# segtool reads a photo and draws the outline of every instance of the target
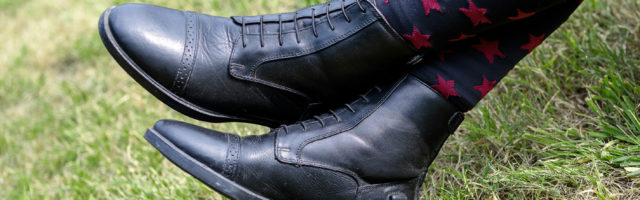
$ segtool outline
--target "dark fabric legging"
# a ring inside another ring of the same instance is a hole
[[[582,1],[578,0],[418,0],[376,0],[376,5],[394,29],[404,36],[409,44],[424,52],[425,58],[412,72],[458,106],[463,110],[468,110],[472,108],[521,60],[562,24],[566,21]]]

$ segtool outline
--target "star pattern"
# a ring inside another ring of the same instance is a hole
[[[469,0],[469,8],[460,8],[458,9],[471,20],[474,26],[478,26],[481,23],[491,23],[491,21],[484,15],[487,13],[487,9],[483,8],[478,8],[472,0]]]
[[[472,38],[476,36],[477,35],[467,35],[463,33],[461,33],[461,35],[457,38],[451,39],[447,41],[451,42],[455,42],[463,40],[470,38]]]
[[[399,22],[401,34],[413,48],[429,51],[429,67],[421,68],[421,73],[430,79],[425,82],[444,97],[462,108],[470,109],[481,99],[494,89],[502,77],[514,68],[516,62],[526,56],[525,52],[531,53],[555,29],[552,25],[564,20],[563,16],[570,13],[556,13],[564,10],[543,11],[541,5],[515,2],[513,7],[497,3],[485,3],[489,0],[411,0],[399,1],[395,0],[394,4],[408,9],[398,11],[398,7],[391,9],[393,21]],[[390,0],[375,0],[381,6],[392,6]],[[443,29],[437,29],[438,23],[457,23],[455,24],[444,24]],[[541,14],[547,15],[558,14],[557,20],[551,16],[544,18]],[[568,8],[567,12],[573,11]],[[472,61],[473,65],[467,63]]]
[[[499,41],[489,41],[482,38],[480,38],[480,42],[481,43],[472,45],[473,48],[483,53],[485,56],[489,61],[490,64],[494,63],[494,59],[496,55],[497,56],[501,58],[505,58],[506,57],[499,49]]]
[[[517,9],[517,11],[518,15],[516,16],[510,17],[506,17],[510,20],[518,20],[530,17],[536,14],[536,12],[524,12],[519,9]]]
[[[438,84],[430,86],[439,92],[447,99],[449,99],[450,96],[460,96],[454,88],[455,84],[455,81],[453,80],[446,80],[443,78],[438,74],[437,74]]]
[[[419,49],[424,47],[428,48],[432,47],[431,43],[428,41],[431,36],[429,35],[421,34],[417,27],[415,26],[414,25],[412,35],[404,34],[403,33],[403,37],[410,41],[413,45],[414,48]]]
[[[496,81],[489,81],[483,74],[482,79],[483,77],[482,83],[481,85],[477,85],[473,87],[475,89],[481,93],[481,98],[484,98],[487,93],[491,90],[492,90],[496,83]]]
[[[425,16],[429,15],[431,11],[431,10],[435,10],[441,12],[442,14],[442,10],[438,3],[438,0],[421,0],[425,12]]]
[[[532,34],[529,34],[530,42],[522,46],[521,45],[521,49],[528,50],[529,54],[531,52],[538,46],[542,43],[545,38],[545,34],[539,35],[541,36],[536,36]]]
[[[445,55],[447,54],[451,54],[456,52],[450,49],[446,49],[448,50],[444,50],[437,53],[437,55],[441,62],[444,62],[445,60]]]

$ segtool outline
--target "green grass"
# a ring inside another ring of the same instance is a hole
[[[640,3],[635,0],[587,0],[567,23],[513,71],[468,117],[456,134],[449,140],[432,166],[423,188],[425,199],[640,199]],[[0,199],[223,199],[170,163],[143,139],[144,130],[159,119],[168,118],[182,120],[218,130],[242,134],[261,134],[267,128],[241,123],[209,124],[188,119],[159,102],[140,87],[112,60],[100,42],[97,32],[98,17],[109,5],[130,2],[125,0],[103,1],[75,0],[32,0],[26,1],[0,0],[0,111]],[[319,2],[315,0],[208,0],[150,1],[143,2],[225,16],[261,14],[288,11]]]

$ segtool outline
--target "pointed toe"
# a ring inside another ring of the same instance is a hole
[[[115,6],[106,11],[103,20],[104,26],[109,29],[109,33],[113,38],[114,45],[119,46],[122,51],[138,67],[146,72],[150,76],[165,87],[171,87],[181,62],[185,46],[186,24],[184,12],[166,8],[151,5],[139,4],[123,4],[125,5]]]
[[[391,29],[371,2],[358,0],[344,0],[315,5],[293,12],[256,16],[221,17],[142,4],[124,4],[108,9],[102,20],[101,35],[106,47],[118,62],[135,80],[156,97],[179,112],[196,119],[212,122],[226,122],[233,121],[255,123],[273,127],[320,113],[325,108],[337,106],[350,99],[355,91],[365,90],[379,81],[402,75],[404,70],[398,70],[387,66],[414,60],[420,56],[417,51],[406,44],[401,35]],[[356,47],[357,53],[350,47]]]
[[[464,115],[453,105],[420,80],[410,74],[395,83],[384,84],[371,90],[346,106],[308,120],[274,129],[265,134],[242,137],[222,133],[175,121],[159,121],[155,127],[167,139],[159,142],[151,137],[146,139],[170,160],[213,189],[234,199],[418,199],[419,190],[429,166],[444,142],[459,125]],[[169,144],[175,148],[164,148],[161,143]]]
[[[155,134],[159,136],[168,143],[173,145],[177,149],[202,163],[207,163],[207,167],[219,173],[222,173],[224,164],[227,158],[227,154],[229,147],[229,142],[238,137],[237,136],[218,132],[182,122],[169,120],[160,120],[154,125],[153,130]]]

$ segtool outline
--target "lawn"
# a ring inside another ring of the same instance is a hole
[[[461,127],[447,143],[431,168],[423,188],[425,199],[640,199],[640,2],[636,0],[587,0],[565,25],[521,63],[470,113]],[[154,98],[138,85],[115,63],[102,45],[97,32],[97,24],[100,13],[111,5],[132,2],[124,0],[102,1],[78,0],[0,0],[0,199],[225,199],[170,163],[143,139],[144,130],[160,119],[177,119],[220,130],[244,135],[264,133],[268,128],[242,123],[211,124],[192,120],[172,110]],[[320,2],[315,0],[148,0],[143,2],[225,16],[262,14],[289,11]]]

